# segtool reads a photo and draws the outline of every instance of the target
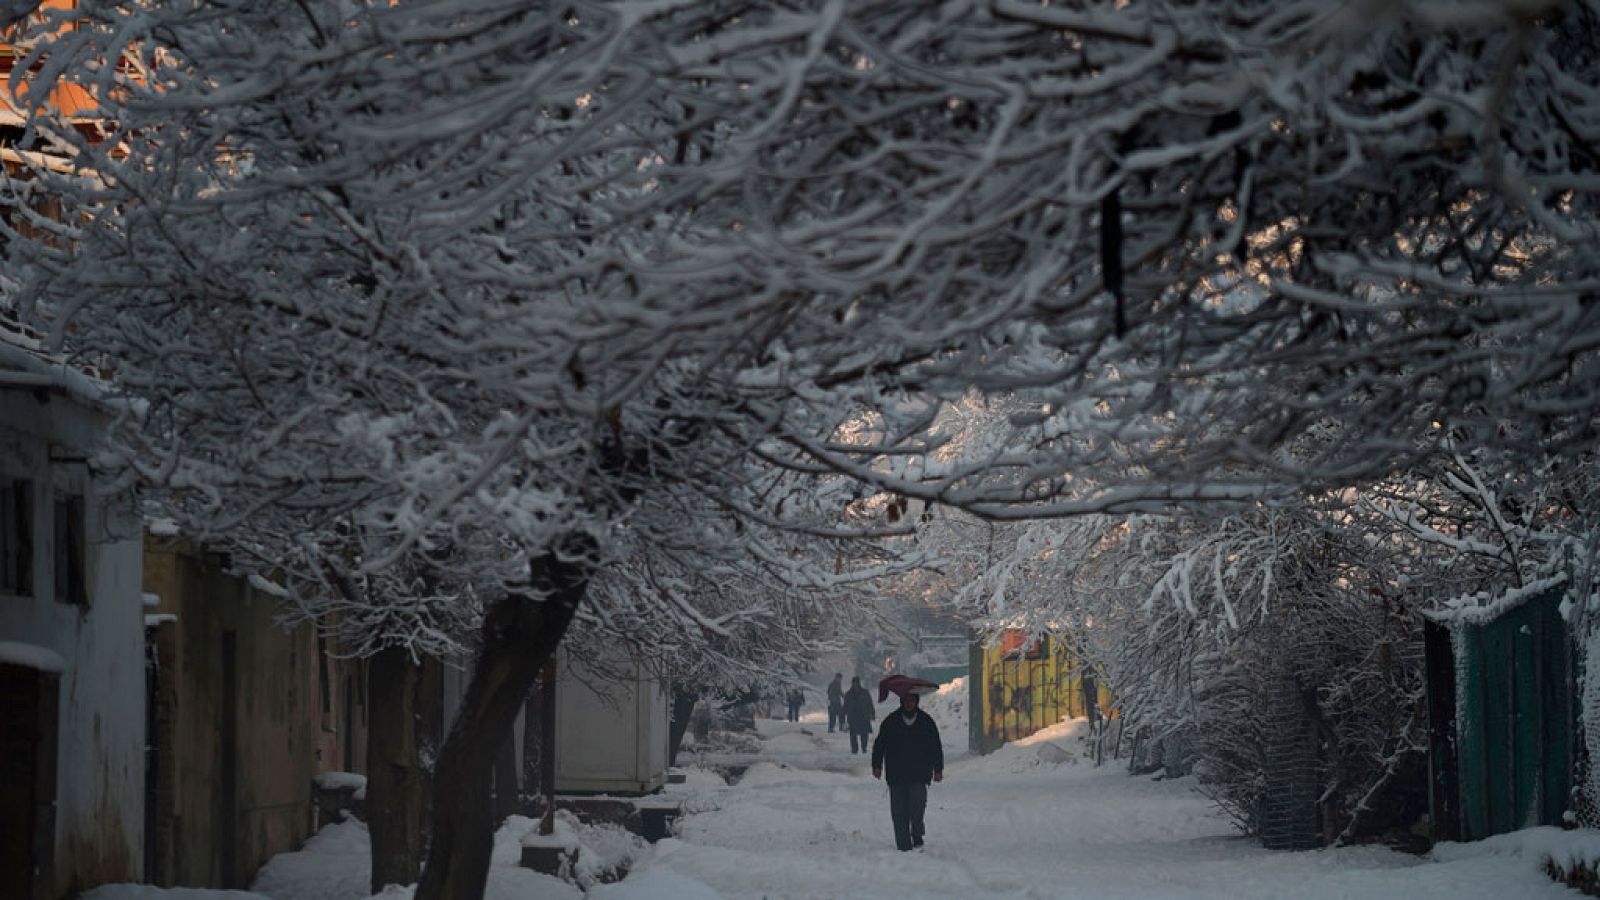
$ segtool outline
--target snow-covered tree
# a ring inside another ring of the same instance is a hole
[[[221,522],[271,502],[313,508],[356,490],[362,572],[390,571],[419,553],[492,563],[470,575],[484,612],[474,683],[439,765],[433,846],[419,897],[474,897],[489,855],[485,773],[527,687],[599,574],[630,545],[670,545],[687,511],[814,533],[838,529],[804,503],[810,480],[844,474],[874,489],[996,517],[1152,510],[1205,501],[1252,501],[1384,472],[1450,435],[1564,451],[1593,444],[1596,229],[1592,178],[1597,16],[1593,2],[1414,2],[1329,9],[1321,2],[1107,0],[1045,5],[1024,0],[582,3],[550,7],[496,0],[388,4],[262,2],[246,9],[146,0],[86,0],[37,32],[36,64],[14,70],[41,104],[55,78],[87,84],[100,99],[103,133],[87,135],[37,110],[21,143],[63,158],[12,187],[8,301],[146,403],[119,435],[145,478]],[[940,413],[975,390],[1021,396],[1030,404],[982,453],[941,456]]]

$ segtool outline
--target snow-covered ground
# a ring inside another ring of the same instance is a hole
[[[592,862],[579,879],[588,890],[517,867],[521,839],[534,823],[515,817],[498,832],[488,900],[809,900],[813,898],[1043,898],[1252,900],[1362,898],[1445,900],[1572,898],[1580,896],[1542,874],[1544,858],[1590,863],[1600,858],[1600,836],[1539,829],[1469,845],[1443,845],[1429,860],[1370,846],[1303,853],[1268,852],[1240,834],[1194,791],[1192,780],[1160,781],[1130,776],[1117,764],[1097,768],[1086,761],[1081,722],[1064,723],[984,758],[966,755],[965,720],[955,713],[964,696],[958,686],[928,699],[926,708],[939,719],[948,749],[946,781],[929,789],[927,848],[907,855],[894,851],[885,788],[869,776],[867,756],[850,754],[846,733],[829,734],[820,714],[795,723],[764,719],[740,752],[719,751],[709,765],[744,772],[732,787],[712,768],[688,767],[686,783],[668,788],[686,804],[678,835],[650,848],[618,830],[567,825]],[[271,900],[358,900],[366,894],[366,833],[357,822],[326,827],[302,852],[276,857],[261,873],[252,890]],[[130,887],[90,893],[91,900],[225,900],[221,894],[176,895]],[[629,877],[616,884],[598,884],[597,860],[630,865]],[[411,889],[390,889],[381,900],[406,900]]]
[[[926,850],[905,855],[894,850],[885,788],[870,777],[865,758],[849,754],[846,734],[827,734],[824,722],[760,721],[764,756],[735,787],[722,787],[703,777],[677,788],[693,796],[694,813],[682,820],[677,838],[664,841],[634,869],[636,879],[664,868],[701,882],[726,898],[1074,898],[1211,898],[1234,900],[1253,898],[1404,898],[1410,900],[1579,897],[1545,876],[1535,856],[1496,857],[1455,845],[1440,863],[1369,846],[1307,853],[1270,853],[1239,833],[1193,790],[1192,780],[1162,781],[1128,776],[1120,764],[1097,768],[1082,759],[1081,723],[1065,723],[986,757],[965,757],[965,719],[940,722],[947,744],[954,745],[944,783],[930,787]]]

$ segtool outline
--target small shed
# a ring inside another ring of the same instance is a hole
[[[1577,674],[1570,631],[1562,614],[1564,579],[1556,576],[1483,606],[1469,606],[1430,616],[1426,626],[1427,680],[1430,721],[1430,795],[1436,840],[1474,840],[1530,826],[1560,824],[1567,810],[1577,752]]]
[[[663,681],[650,675],[638,660],[620,652],[593,666],[564,648],[558,652],[556,715],[556,788],[559,793],[599,793],[636,796],[655,792],[665,783],[668,765],[669,697]]]

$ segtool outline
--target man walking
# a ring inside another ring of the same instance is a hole
[[[896,675],[880,681],[880,700],[890,691],[900,695],[900,706],[883,720],[872,749],[872,772],[874,778],[883,778],[888,786],[896,847],[904,852],[924,845],[924,816],[929,782],[942,782],[943,759],[942,746],[937,727],[930,716],[920,710],[917,690],[932,687],[931,683]]]
[[[798,722],[800,717],[800,713],[804,700],[804,696],[800,689],[796,688],[790,690],[787,696],[787,717],[789,722]]]
[[[870,693],[861,684],[860,677],[853,677],[850,689],[845,692],[843,701],[844,715],[850,734],[851,754],[868,751],[868,739],[871,733],[875,709]]]
[[[828,733],[834,732],[836,723],[840,728],[844,728],[842,674],[837,672],[826,688],[828,708]]]

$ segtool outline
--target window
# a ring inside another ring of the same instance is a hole
[[[31,481],[23,479],[0,479],[0,593],[22,596],[31,594],[33,589],[33,510]]]
[[[89,604],[85,572],[85,503],[82,495],[66,495],[58,492],[54,506],[54,596],[56,601],[82,606]]]

